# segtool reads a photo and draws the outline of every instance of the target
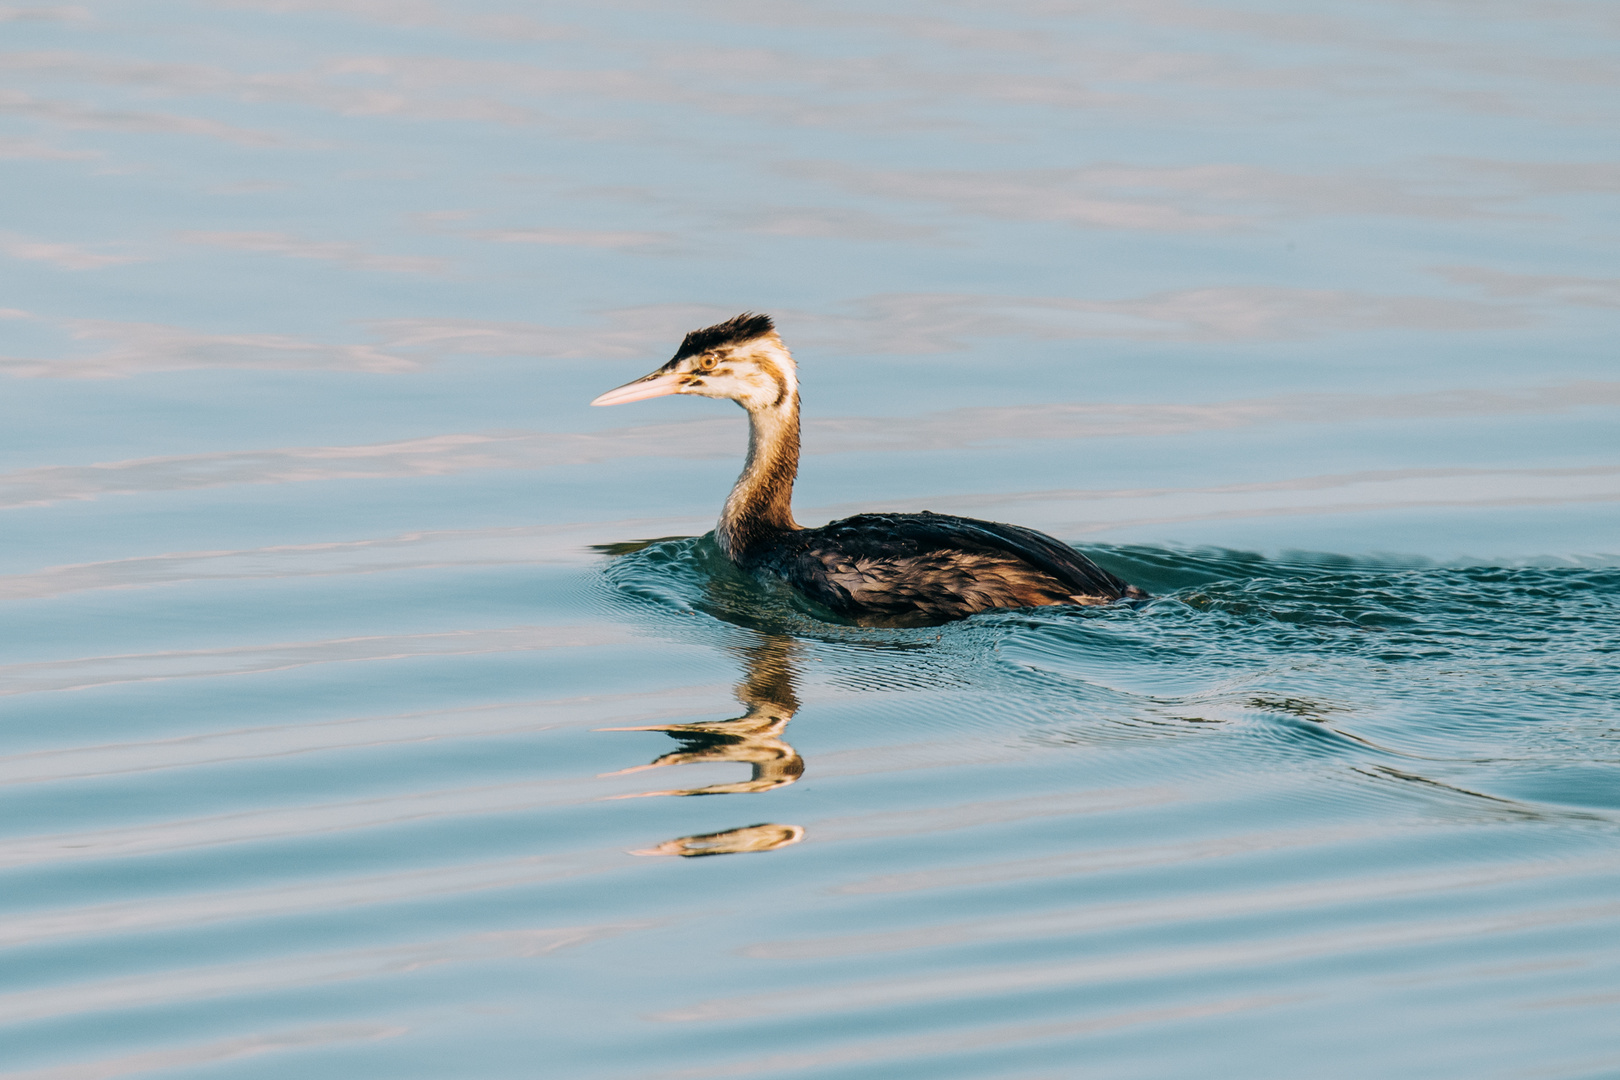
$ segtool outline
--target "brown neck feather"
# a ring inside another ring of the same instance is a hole
[[[735,562],[745,562],[758,546],[776,536],[800,529],[792,517],[791,500],[800,452],[799,404],[796,393],[789,393],[772,406],[750,410],[750,442],[745,466],[725,505],[717,529],[717,539],[724,553]]]

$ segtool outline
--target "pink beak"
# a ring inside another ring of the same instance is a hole
[[[677,393],[681,384],[682,372],[655,372],[649,375],[602,394],[591,402],[591,406],[608,406],[632,402]]]

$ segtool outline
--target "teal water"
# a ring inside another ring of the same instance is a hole
[[[0,1080],[810,1077],[1339,1077],[1620,1077],[1620,370],[1615,357],[1620,22],[1608,3],[558,4],[258,0],[0,7]],[[993,613],[938,628],[868,629],[823,622],[785,591],[734,573],[705,538],[742,457],[744,422],[731,405],[682,398],[593,411],[586,401],[664,361],[684,332],[748,308],[772,312],[800,364],[806,408],[799,520],[925,507],[1046,529],[1155,595],[1145,604]]]

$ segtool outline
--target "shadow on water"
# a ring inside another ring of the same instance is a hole
[[[735,692],[745,712],[729,719],[622,729],[666,732],[680,748],[612,776],[696,763],[747,763],[752,773],[745,781],[646,792],[663,796],[762,794],[798,781],[806,765],[784,736],[799,706],[795,669],[812,649],[838,660],[819,676],[850,690],[935,693],[937,722],[977,723],[1004,741],[1099,747],[1125,739],[1180,739],[1220,729],[1251,770],[1329,767],[1368,800],[1395,779],[1421,799],[1444,792],[1492,815],[1534,791],[1539,809],[1609,808],[1591,736],[1616,725],[1614,656],[1620,653],[1620,569],[1610,566],[1474,567],[1297,553],[1280,560],[1242,552],[1121,547],[1087,550],[1106,567],[1158,594],[1147,603],[996,611],[936,628],[863,628],[832,620],[783,584],[740,573],[705,536],[602,545],[609,606],[660,635],[720,648],[740,659],[744,675]],[[636,853],[690,856],[772,850],[803,839],[801,826],[763,823],[711,834],[682,837]],[[1223,753],[1201,751],[1211,769],[1230,769]],[[1583,773],[1566,768],[1578,747]]]

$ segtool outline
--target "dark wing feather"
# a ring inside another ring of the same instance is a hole
[[[1136,590],[1070,546],[1035,530],[1013,525],[925,512],[920,514],[865,515],[861,517],[891,518],[906,535],[915,535],[919,542],[986,553],[1004,553],[1013,555],[1034,568],[1059,580],[1076,595],[1119,599]]]
[[[1005,524],[924,512],[919,514],[863,514],[785,536],[768,565],[809,595],[841,613],[927,621],[956,618],[992,608],[1120,599],[1145,595],[1063,543],[1033,530]]]

